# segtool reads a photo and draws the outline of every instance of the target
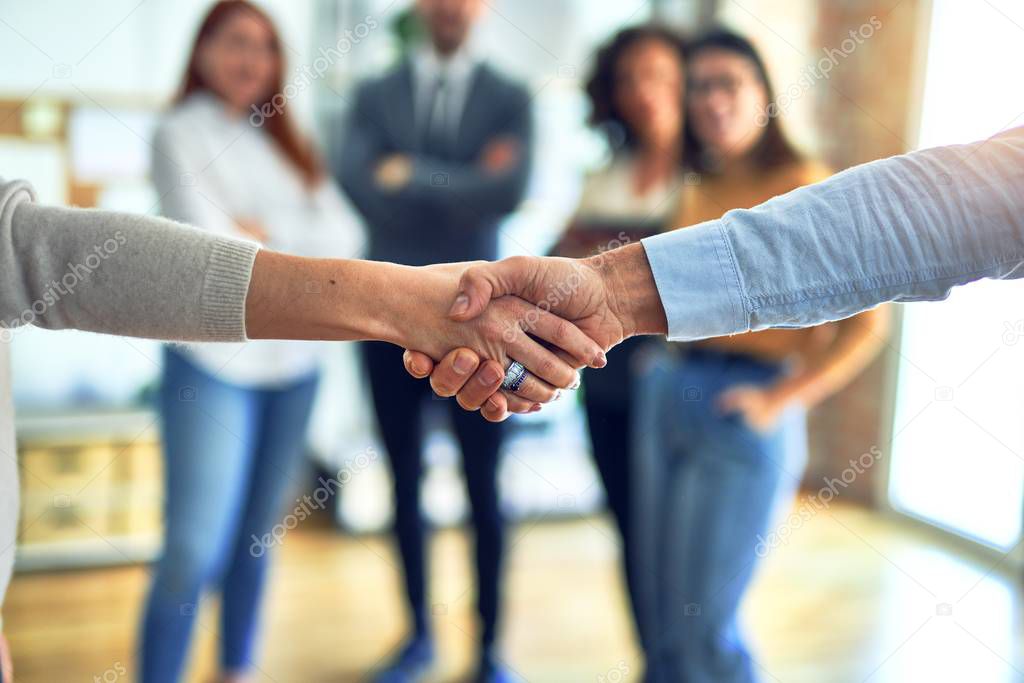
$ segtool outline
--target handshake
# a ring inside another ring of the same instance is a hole
[[[395,340],[407,349],[403,359],[408,372],[418,378],[429,377],[434,391],[441,396],[455,396],[463,409],[480,411],[486,420],[501,421],[511,413],[527,413],[540,410],[542,404],[557,399],[563,390],[578,387],[578,367],[604,368],[606,351],[632,335],[648,333],[665,333],[667,327],[642,247],[638,244],[584,259],[515,257],[494,263],[459,264],[424,267],[420,277],[438,277],[438,289],[449,292],[441,321],[420,320],[414,329],[407,326],[400,340]]]
[[[467,411],[480,409],[486,420],[501,421],[511,413],[530,413],[578,384],[578,367],[604,367],[606,351],[631,335],[668,333],[666,318],[643,247],[637,243],[584,259],[516,257],[493,263],[482,262],[414,267],[390,263],[354,260],[309,259],[268,251],[258,252],[246,301],[247,337],[256,339],[382,340],[405,348],[406,369],[419,379],[429,376],[434,390],[442,396],[454,396]]]

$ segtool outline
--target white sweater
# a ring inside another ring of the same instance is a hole
[[[246,117],[231,117],[219,99],[209,93],[196,92],[165,115],[156,131],[151,175],[161,200],[162,215],[217,234],[240,237],[236,219],[256,220],[267,232],[266,248],[302,256],[356,258],[361,254],[365,236],[355,213],[328,178],[311,191],[304,185],[296,168],[282,155],[273,139]],[[319,342],[264,340],[240,344],[203,344],[190,347],[184,352],[203,369],[221,379],[243,386],[273,386],[291,382],[317,369],[327,345]]]

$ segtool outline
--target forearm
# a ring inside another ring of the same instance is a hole
[[[330,163],[334,177],[349,199],[370,226],[376,226],[392,219],[399,209],[375,181],[374,167],[388,148],[383,144],[371,110],[365,99],[365,93],[359,93],[348,122],[338,122],[337,127],[345,132],[333,138],[329,155]]]
[[[418,350],[437,360],[454,347],[479,341],[469,330],[447,319],[445,315],[457,287],[458,277],[467,264],[449,264],[425,267],[415,267],[376,261],[308,258],[262,250],[257,256],[246,301],[247,336],[252,339],[283,339],[349,341],[370,340],[383,341]],[[497,354],[489,353],[478,344],[473,349],[493,359]]]
[[[461,207],[475,218],[481,214],[504,214],[515,210],[525,195],[532,162],[533,125],[528,95],[524,94],[506,105],[515,118],[502,129],[493,133],[484,153],[495,143],[504,144],[512,150],[509,163],[491,168],[482,158],[470,163],[457,163],[422,155],[412,157],[412,171],[407,190],[411,195],[424,201],[450,205],[454,202],[457,208]]]
[[[262,250],[256,258],[246,303],[246,319],[247,337],[255,339],[379,340],[400,343],[402,334],[397,316],[401,315],[402,302],[410,293],[405,285],[411,268],[388,263],[340,259],[312,259]]]
[[[337,163],[335,177],[349,199],[368,225],[375,226],[390,220],[392,215],[398,209],[393,204],[389,204],[387,196],[375,183],[372,171],[374,160],[370,159],[363,160],[347,158]]]
[[[889,329],[890,314],[886,308],[878,308],[837,323],[839,328],[834,340],[823,349],[813,352],[804,357],[795,372],[785,377],[772,389],[784,403],[796,402],[807,408],[817,405],[844,387],[866,367],[878,354],[885,343]]]
[[[801,188],[750,210],[730,211],[720,220],[644,240],[669,320],[670,339],[688,340],[774,327],[803,327],[844,318],[888,301],[936,300],[944,298],[952,287],[983,278],[1014,278],[1024,276],[1024,128],[993,139],[971,145],[933,149],[872,163],[849,170],[816,185]]]
[[[428,203],[449,205],[455,200],[456,208],[463,206],[475,213],[483,211],[490,214],[510,213],[518,206],[525,192],[528,170],[525,160],[519,160],[513,168],[496,172],[490,171],[474,163],[459,164],[426,157],[411,157],[412,171],[407,186],[400,191],[408,197]]]

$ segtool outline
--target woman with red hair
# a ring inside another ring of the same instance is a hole
[[[202,594],[213,591],[221,595],[221,664],[224,681],[243,680],[253,661],[254,634],[274,525],[282,520],[284,498],[303,449],[319,373],[323,344],[285,341],[258,341],[250,343],[166,348],[159,404],[162,417],[166,475],[166,536],[163,556],[157,565],[143,626],[142,679],[148,683],[179,680]],[[283,84],[282,44],[268,16],[247,1],[234,0],[215,3],[200,26],[180,94],[159,125],[155,140],[152,173],[165,216],[212,232],[248,238],[274,250],[313,256],[354,257],[359,250],[362,233],[334,185],[327,180],[313,148],[293,127],[287,102],[296,89]]]

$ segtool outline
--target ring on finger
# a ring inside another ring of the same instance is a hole
[[[519,390],[529,374],[524,366],[519,362],[513,360],[510,364],[506,371],[504,380],[501,386],[504,390],[514,393]]]

